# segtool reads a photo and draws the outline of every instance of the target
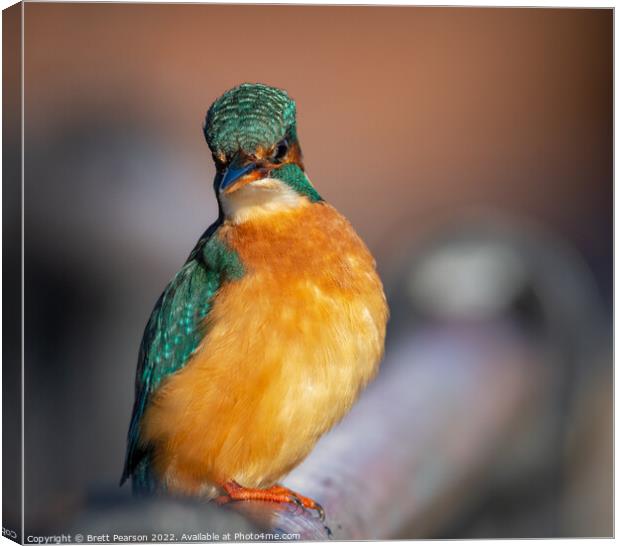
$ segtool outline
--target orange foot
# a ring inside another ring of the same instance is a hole
[[[226,494],[216,498],[215,501],[221,505],[226,504],[232,501],[242,501],[255,500],[282,503],[291,503],[301,507],[316,510],[321,520],[324,520],[325,516],[324,510],[320,504],[309,498],[301,495],[285,487],[277,485],[266,489],[250,488],[246,488],[233,481],[226,483],[222,486]]]

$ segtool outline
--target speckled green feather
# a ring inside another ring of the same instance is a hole
[[[228,91],[215,101],[208,111],[204,129],[205,136],[210,149],[215,153],[230,155],[241,150],[251,155],[259,146],[268,147],[282,140],[286,136],[295,139],[295,118],[296,110],[295,103],[284,90],[260,84],[249,84],[245,83]]]
[[[140,351],[136,381],[136,394],[133,413],[129,429],[126,461],[121,483],[133,473],[134,490],[141,492],[152,490],[156,487],[151,475],[149,447],[139,445],[140,423],[150,397],[166,377],[182,368],[186,364],[204,336],[204,322],[217,291],[223,282],[236,280],[243,276],[244,270],[237,254],[222,243],[216,232],[219,223],[215,223],[200,239],[184,265],[167,286],[156,304],[145,329]]]

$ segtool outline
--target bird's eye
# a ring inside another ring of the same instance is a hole
[[[275,149],[270,159],[274,162],[280,162],[286,155],[288,151],[288,143],[286,139],[280,142]]]

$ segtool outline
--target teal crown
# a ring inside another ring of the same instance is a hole
[[[268,148],[276,144],[286,136],[295,138],[295,122],[296,108],[295,103],[284,90],[261,84],[244,83],[226,92],[212,104],[207,114],[204,131],[207,142],[212,152],[230,155],[238,151],[251,154],[260,146]]]

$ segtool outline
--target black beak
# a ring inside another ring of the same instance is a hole
[[[240,154],[236,154],[233,158],[223,174],[219,184],[219,190],[222,191],[229,187],[237,180],[244,175],[250,172],[259,166],[252,162],[248,162]]]

